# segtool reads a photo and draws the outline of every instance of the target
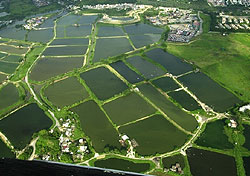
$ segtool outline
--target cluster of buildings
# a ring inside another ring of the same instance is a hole
[[[183,175],[184,173],[183,169],[182,169],[180,164],[177,162],[175,164],[171,165],[171,167],[167,169],[168,168],[164,169],[166,172],[170,171]]]
[[[48,17],[35,17],[37,18],[32,18],[26,21],[26,24],[23,25],[24,28],[28,30],[36,29],[36,27],[42,24]]]
[[[98,4],[93,6],[89,5],[83,5],[83,7],[81,8],[88,9],[93,9],[97,10],[110,9],[125,10],[130,9],[134,10],[143,9],[147,6],[145,5],[139,5],[127,3],[122,3],[120,4]]]
[[[245,16],[240,17],[225,15],[220,14],[219,16],[218,25],[216,27],[218,28],[232,30],[230,29],[235,30],[240,30],[238,29],[246,30],[250,30],[249,22],[250,23],[249,17],[243,17]]]
[[[38,7],[46,6],[50,4],[50,1],[46,0],[32,0],[35,6]]]
[[[250,1],[248,0],[207,0],[208,3],[213,5],[214,6],[221,6],[236,5],[242,5],[247,7],[250,6]]]

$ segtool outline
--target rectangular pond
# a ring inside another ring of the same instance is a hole
[[[106,26],[100,25],[98,31],[98,37],[102,37],[113,36],[125,36],[125,34],[122,29],[121,27],[117,26]]]
[[[19,93],[15,85],[10,83],[6,85],[0,89],[0,110],[2,110],[7,107],[15,103],[19,100]]]
[[[138,86],[139,89],[143,95],[147,98],[165,113],[168,117],[174,121],[183,128],[189,131],[191,131],[195,130],[198,125],[198,124],[195,118],[191,115],[190,115],[175,105],[163,95],[155,89],[152,85],[148,84],[145,84]]]
[[[179,88],[180,88],[178,84],[171,78],[169,77],[164,77],[157,79],[152,81],[152,82],[155,86],[159,88],[163,91],[166,92],[175,90]]]
[[[64,38],[65,36],[65,27],[63,26],[56,26],[56,38]]]
[[[7,117],[0,121],[0,130],[10,141],[17,149],[22,149],[29,143],[32,138],[32,136],[34,133],[39,131],[43,129],[49,129],[50,127],[53,123],[51,119],[45,115],[44,111],[41,109],[35,104],[30,104],[20,109]]]
[[[38,30],[33,30],[29,31],[27,36],[27,40],[34,42],[38,42],[45,43],[49,42],[54,36],[54,32],[53,27],[52,29]]]
[[[106,59],[109,57],[111,57],[119,55],[127,52],[133,50],[133,49],[129,42],[127,38],[123,37],[124,38],[105,38],[97,39],[96,44],[94,57],[93,62],[98,62],[102,59]]]
[[[0,45],[0,51],[5,52],[11,54],[21,55],[25,54],[28,50],[28,48],[23,48],[6,45]]]
[[[90,137],[93,146],[97,153],[98,152],[104,152],[105,147],[106,148],[111,148],[113,147],[118,149],[118,151],[121,147],[121,146],[119,142],[119,137],[117,132],[109,121],[108,119],[98,106],[94,101],[88,101],[73,108],[70,110],[78,114],[80,119],[82,129],[87,136]]]
[[[203,73],[199,72],[200,73],[192,73],[178,78],[184,85],[188,87],[188,89],[192,91],[201,101],[205,103],[211,107],[216,111],[223,112],[230,108],[236,104],[241,102],[236,96],[221,86]]]
[[[66,39],[57,39],[53,40],[53,42],[49,45],[88,45],[89,43],[89,39],[87,38],[68,38]]]
[[[222,154],[204,150],[194,148],[190,148],[187,150],[187,154],[191,172],[193,176],[223,176],[236,176],[237,172],[236,165],[234,157]]]
[[[17,63],[21,61],[22,59],[22,57],[21,56],[13,55],[9,55],[7,56],[1,60],[8,62],[12,62]]]
[[[139,56],[135,56],[127,59],[126,61],[139,71],[146,79],[151,79],[160,76],[164,75],[166,72],[161,69],[161,68],[146,60]]]
[[[144,35],[130,35],[129,37],[136,48],[140,48],[144,46],[145,46],[158,42],[160,40],[161,36],[160,34],[146,34]]]
[[[174,75],[179,75],[187,72],[193,70],[193,66],[192,65],[185,62],[175,56],[170,54],[159,48],[158,48],[151,50],[145,53],[151,59],[160,64],[164,67],[165,67],[168,72]]]
[[[85,15],[81,16],[77,22],[79,24],[93,24],[96,20],[98,17],[98,15]]]
[[[87,91],[85,89],[80,83],[77,79],[76,77],[71,77],[55,83],[54,83],[50,85],[45,89],[44,94],[47,98],[50,101],[56,106],[61,108],[65,106],[71,105],[84,99],[88,97],[89,96]]]
[[[119,131],[123,134],[124,134],[128,135],[130,139],[135,139],[139,146],[135,148],[139,155],[152,155],[164,153],[171,151],[183,145],[187,139],[187,135],[181,131],[179,130],[161,115],[155,115],[147,119],[125,126],[119,128]]]
[[[6,73],[9,74],[15,73],[14,72],[19,65],[18,63],[12,63],[0,61],[0,72]]]
[[[82,17],[77,15],[71,14],[61,17],[58,21],[57,19],[57,25],[60,26],[65,26],[72,25],[76,23],[77,23],[77,21]]]
[[[126,84],[123,82],[106,68],[104,67],[98,67],[100,68],[93,69],[91,70],[80,74],[80,76],[86,83],[93,92],[97,97],[98,99],[103,100],[110,98],[113,96],[122,92],[128,88]]]
[[[84,55],[87,50],[88,46],[63,46],[61,47],[47,47],[43,53],[44,56],[67,56],[80,55]]]
[[[68,26],[65,28],[66,32],[66,37],[85,37],[91,34],[92,26],[93,25],[82,25],[80,26]]]
[[[132,93],[128,95],[120,98],[119,98],[108,103],[103,106],[104,109],[107,113],[110,118],[115,124],[120,125],[133,121],[152,114],[156,112],[156,111],[153,107],[137,94],[136,93]]]
[[[118,62],[115,62],[109,65],[112,67],[120,74],[129,82],[132,84],[140,82],[144,80],[144,78],[139,75],[134,71],[129,68],[125,63],[121,61],[116,61]]]
[[[79,68],[82,67],[84,58],[82,57],[78,57],[58,58],[54,58],[44,57],[46,58],[39,59],[32,69],[30,76],[31,79],[37,81],[42,81],[61,74],[71,71],[75,68]]]
[[[181,91],[174,91],[167,94],[171,97],[177,102],[185,109],[189,111],[193,111],[201,108],[199,104],[186,92],[183,90],[179,90]]]

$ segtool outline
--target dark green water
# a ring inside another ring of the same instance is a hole
[[[85,134],[90,137],[91,140],[94,148],[97,152],[104,152],[104,148],[108,146],[111,146],[120,149],[119,137],[117,132],[113,127],[106,116],[105,115],[100,109],[98,105],[93,101],[88,101],[88,102],[78,105],[70,110],[78,114],[80,118],[81,126]]]
[[[204,74],[199,72],[200,73],[193,73],[180,77],[179,80],[186,86],[203,102],[214,108],[215,111],[223,112],[225,111],[236,104],[241,102],[237,97],[227,90],[221,86]]]
[[[66,37],[85,37],[91,34],[92,26],[93,25],[82,25],[78,27],[73,26],[69,26],[65,27],[66,35]]]
[[[222,154],[194,148],[190,148],[187,150],[187,154],[191,172],[193,176],[236,176],[237,174],[236,165],[234,157]]]
[[[2,74],[0,74],[0,83],[4,81],[7,77],[6,75]]]
[[[87,50],[88,46],[65,46],[61,47],[50,47],[46,48],[44,52],[43,51],[43,55],[48,56],[69,56],[80,55],[84,55]]]
[[[10,54],[15,54],[20,55],[25,54],[28,50],[28,48],[17,48],[13,46],[4,45],[0,45],[0,51],[9,53]]]
[[[76,77],[71,77],[55,83],[51,85],[46,89],[44,93],[45,95],[48,99],[50,101],[56,106],[61,108],[65,106],[71,105],[84,99],[88,97],[89,96],[87,92],[84,87],[80,84]]]
[[[54,37],[54,30],[52,29],[46,29],[44,30],[32,30],[28,32],[28,35],[27,40],[35,42],[47,43],[48,42]]]
[[[244,165],[245,170],[246,174],[246,176],[250,176],[250,166],[249,168],[250,164],[250,157],[243,157]]]
[[[133,49],[129,42],[127,38],[123,37],[125,38],[107,38],[97,39],[95,50],[95,54],[94,57],[93,62],[97,62],[101,60],[102,59],[106,59],[109,57],[111,57],[119,55],[127,52],[133,50]]]
[[[126,171],[141,173],[146,171],[150,168],[150,164],[148,163],[135,163],[131,161],[127,160],[120,159],[116,158],[109,158],[107,159],[99,160],[95,161],[94,165],[97,167],[112,169]]]
[[[171,151],[183,145],[187,139],[187,135],[178,129],[167,120],[161,115],[154,115],[154,116],[136,123],[121,127],[119,129],[120,132],[129,136],[131,140],[132,139],[135,139],[139,145],[140,146],[136,147],[136,151],[141,155],[154,155],[157,153],[163,153]]]
[[[14,153],[12,153],[10,148],[8,148],[4,142],[0,139],[0,158],[4,158],[2,157],[7,158],[15,158],[15,157]]]
[[[5,61],[18,63],[19,61],[20,63],[21,57],[22,56],[11,55],[9,55],[3,59],[1,60]]]
[[[17,88],[12,84],[10,83],[8,84],[1,89],[0,90],[0,110],[1,110],[15,103],[19,100],[19,94]]]
[[[245,142],[243,146],[244,147],[248,149],[249,151],[250,149],[250,126],[248,125],[242,125],[244,126],[244,130]]]
[[[135,57],[128,58],[126,61],[139,71],[146,79],[151,79],[156,77],[161,76],[165,74],[165,71],[164,71],[160,68],[152,63],[147,61],[143,59],[139,56],[133,56]]]
[[[100,26],[98,31],[98,35],[99,37],[114,36],[123,36],[125,35],[121,27],[115,26]]]
[[[144,78],[143,78],[135,72],[128,67],[124,62],[121,61],[115,62],[109,65],[111,66],[129,82],[133,84],[136,83],[140,82],[144,80]]]
[[[84,58],[79,57],[65,58],[52,58],[46,57],[48,58],[43,58],[39,60],[33,68],[31,73],[30,76],[31,79],[37,81],[42,81],[58,75],[64,73],[71,71],[75,68],[79,68],[82,66]]]
[[[94,23],[98,16],[96,15],[85,15],[81,16],[77,22],[79,24],[90,24]]]
[[[88,45],[89,41],[88,38],[69,38],[65,39],[57,39],[53,40],[53,42],[49,45]]]
[[[81,16],[71,14],[60,18],[57,22],[58,27],[59,26],[63,26],[72,25],[76,23],[81,17]]]
[[[119,98],[106,104],[103,106],[108,115],[111,119],[112,121],[118,125],[124,124],[138,119],[147,116],[156,112],[156,110],[148,103],[145,100],[135,93],[132,93],[124,97]]]
[[[149,84],[145,84],[138,86],[142,94],[147,97],[147,98],[164,112],[168,117],[174,121],[179,125],[185,129],[189,131],[191,131],[195,130],[198,124],[195,118],[192,116],[188,114],[176,106],[163,95],[159,92],[152,86]]]
[[[149,34],[145,35],[131,35],[129,36],[131,40],[136,48],[140,48],[144,46],[145,46],[158,42],[160,40],[161,36],[160,34]]]
[[[9,74],[13,73],[15,71],[19,64],[18,63],[14,63],[4,62],[0,61],[0,72],[3,72]]]
[[[176,89],[180,88],[178,84],[171,78],[167,77],[164,77],[160,78],[156,80],[152,81],[152,82],[155,86],[159,88],[165,92],[171,91]]]
[[[193,66],[183,61],[175,56],[163,51],[162,49],[158,48],[151,50],[146,53],[147,56],[156,62],[160,64],[167,69],[168,72],[173,74],[175,75],[179,75],[187,72],[193,70]]]
[[[179,91],[176,91],[168,93],[168,95],[174,99],[176,101],[185,109],[191,111],[196,110],[201,108],[197,102],[187,93],[183,90]]]
[[[195,143],[198,145],[202,146],[215,148],[220,149],[231,149],[235,146],[233,144],[228,141],[228,137],[227,136],[224,132],[224,126],[226,125],[224,121],[225,120],[217,120],[217,121],[209,123],[206,125],[206,129],[196,141]]]
[[[80,74],[81,77],[86,83],[94,93],[100,100],[104,100],[110,98],[116,94],[120,93],[128,88],[126,84],[123,82],[106,68],[102,67],[99,67],[99,68],[88,71]]]
[[[33,133],[37,132],[43,129],[48,129],[53,123],[51,119],[47,117],[43,111],[35,104],[30,104],[15,112],[9,116],[0,121],[0,130],[10,141],[16,148],[21,149],[25,147],[30,141],[32,137]]]

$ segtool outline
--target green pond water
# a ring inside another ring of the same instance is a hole
[[[6,75],[0,73],[0,83],[4,81],[7,77]]]
[[[243,157],[244,165],[246,176],[249,176],[250,174],[250,166],[249,168],[250,164],[250,157]]]
[[[65,106],[71,105],[84,99],[88,97],[89,96],[87,92],[77,79],[76,77],[71,77],[69,78],[68,78],[50,85],[50,86],[46,88],[44,93],[45,95],[48,99],[50,101],[56,106],[61,108]]]
[[[16,62],[16,63],[20,62],[20,61],[22,57],[20,56],[13,55],[10,55],[6,56],[3,60],[2,58],[3,61],[12,62]]]
[[[222,154],[204,150],[202,150],[194,148],[190,148],[187,150],[187,154],[191,172],[193,176],[236,176],[237,172],[236,165],[234,157]]]
[[[96,15],[84,15],[82,16],[81,16],[79,20],[76,22],[79,24],[90,24],[94,23],[98,16]]]
[[[168,95],[174,99],[176,101],[185,109],[191,111],[193,111],[201,108],[197,102],[187,93],[183,90],[179,91],[176,91],[168,93]]]
[[[125,63],[121,61],[116,61],[118,62],[115,62],[109,65],[112,67],[122,76],[129,82],[133,84],[136,83],[140,82],[144,80],[144,78],[143,78],[134,71],[129,68]]]
[[[6,56],[8,55],[4,53],[2,53],[0,52],[0,60]]]
[[[46,49],[43,53],[43,55],[48,56],[67,56],[80,55],[84,55],[87,50],[88,46],[65,46],[61,47],[50,47],[46,48]]]
[[[163,95],[159,92],[152,86],[149,84],[145,84],[138,86],[138,87],[143,95],[145,96],[153,103],[165,113],[168,117],[174,121],[179,125],[185,129],[189,131],[191,131],[195,130],[198,125],[198,124],[195,118],[192,116],[188,114],[175,105],[170,101]]]
[[[179,75],[187,72],[193,70],[193,66],[192,65],[185,62],[175,56],[170,54],[159,48],[158,48],[151,50],[145,53],[151,59],[160,64],[167,69],[168,72],[173,74],[175,75]]]
[[[0,45],[0,51],[9,53],[10,54],[15,54],[20,55],[25,54],[28,50],[28,48],[20,48],[12,46],[4,45]]]
[[[250,126],[248,125],[243,125],[244,129],[245,142],[243,146],[244,147],[248,149],[249,151],[250,149]]]
[[[234,147],[234,145],[228,141],[228,136],[225,134],[224,129],[225,124],[224,120],[218,120],[214,122],[212,122],[207,124],[205,130],[196,141],[195,143],[198,145],[202,146],[215,148],[220,149],[233,149]]]
[[[97,97],[98,99],[103,100],[110,98],[113,96],[122,92],[128,88],[126,84],[123,82],[106,68],[102,67],[99,67],[99,68],[88,71],[80,74],[80,77],[85,81],[88,86],[94,93]]]
[[[38,61],[33,68],[31,72],[30,77],[33,80],[38,81],[42,81],[61,74],[64,73],[71,71],[75,68],[79,68],[82,66],[84,58],[82,57],[61,58],[52,58],[46,57],[48,58],[43,58],[39,60]]]
[[[1,110],[15,103],[19,100],[19,93],[17,89],[14,84],[9,83],[9,84],[6,85],[0,89],[0,110]]]
[[[87,36],[91,34],[92,26],[93,25],[82,25],[78,27],[72,26],[68,26],[65,28],[66,32],[66,37],[83,37]]]
[[[125,31],[130,35],[141,34],[161,34],[164,30],[160,28],[156,27],[146,24],[139,23],[141,24],[136,24],[128,25],[124,26]]]
[[[47,117],[43,111],[35,104],[30,104],[17,111],[0,121],[0,130],[10,141],[16,148],[21,149],[25,147],[30,141],[32,137],[33,133],[37,132],[43,129],[48,129],[53,123],[51,119]]]
[[[1,30],[0,31],[0,36],[4,38],[8,38],[12,39],[23,40],[25,39],[25,35],[27,34],[27,31],[23,29],[18,29],[14,27],[16,26],[9,26],[11,27],[4,28]]]
[[[164,158],[162,160],[163,167],[168,169],[172,167],[172,165],[176,165],[174,164],[179,163],[182,169],[183,170],[185,166],[185,164],[183,156],[180,154],[178,155],[176,155]]]
[[[230,108],[236,104],[241,102],[237,97],[230,92],[224,88],[222,87],[210,78],[204,74],[199,72],[200,73],[193,73],[180,77],[179,79],[190,90],[203,102],[214,108],[215,111],[223,112]]]
[[[185,142],[187,138],[187,135],[178,129],[167,120],[161,115],[154,115],[154,116],[136,123],[121,127],[119,129],[120,132],[129,136],[131,140],[132,139],[135,139],[136,141],[139,145],[140,146],[136,147],[136,151],[141,155],[154,155],[157,153],[163,153],[171,151],[178,147],[182,146]]]
[[[13,73],[15,71],[19,64],[17,63],[12,63],[0,61],[0,72],[3,72],[9,74]]]
[[[103,107],[105,111],[106,111],[108,115],[115,124],[120,125],[136,120],[149,115],[155,113],[156,111],[153,107],[137,94],[136,93],[132,93],[124,97],[119,98],[104,105]]]
[[[57,26],[56,29],[56,38],[64,38],[65,36],[65,27],[63,26]]]
[[[122,29],[121,27],[115,26],[100,26],[98,32],[98,36],[100,37],[115,36],[124,36],[125,34]]]
[[[0,139],[0,158],[4,158],[2,157],[7,158],[15,158],[15,157],[14,153],[12,153],[10,148],[8,148],[4,142]]]
[[[57,39],[53,40],[53,42],[49,45],[88,45],[89,43],[89,39],[87,38],[68,38],[66,39]]]
[[[176,89],[180,88],[179,86],[172,78],[168,77],[163,77],[156,80],[153,80],[152,82],[155,86],[159,88],[165,92],[171,91]]]
[[[160,68],[152,63],[145,60],[142,57],[138,56],[133,56],[135,57],[128,58],[126,61],[139,71],[146,79],[151,79],[156,77],[161,76],[165,74],[165,71],[164,71]]]
[[[109,159],[98,160],[94,162],[94,166],[102,168],[112,169],[126,171],[141,173],[146,171],[150,168],[150,164],[148,163],[137,163],[127,160],[120,159],[116,158],[107,158]]]
[[[93,58],[93,62],[97,62],[101,60],[102,59],[106,59],[109,57],[111,57],[119,55],[127,52],[133,50],[133,49],[129,42],[127,38],[123,37],[124,38],[107,38],[97,39],[96,43],[94,59]]]
[[[145,46],[158,42],[160,40],[161,36],[160,34],[148,34],[144,35],[131,35],[129,36],[132,42],[136,48],[140,48],[144,46]]]
[[[63,26],[72,25],[76,23],[81,17],[81,16],[70,14],[71,15],[67,15],[62,17],[58,20],[57,21],[57,25],[59,26]]]
[[[104,152],[104,148],[109,146],[110,148],[113,147],[120,149],[119,137],[117,132],[113,127],[106,116],[105,115],[100,109],[98,105],[93,101],[88,101],[73,108],[70,110],[78,114],[80,119],[82,129],[87,136],[89,136],[92,142],[94,149],[98,152]]]
[[[47,43],[48,42],[54,37],[54,30],[52,29],[47,29],[43,30],[32,30],[28,33],[27,40],[35,42]]]

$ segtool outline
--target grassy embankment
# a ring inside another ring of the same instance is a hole
[[[181,58],[192,62],[200,68],[202,72],[206,73],[210,77],[228,89],[236,95],[242,100],[248,102],[250,101],[250,74],[249,70],[250,66],[250,34],[246,33],[234,33],[224,36],[219,33],[214,33],[208,32],[209,26],[209,16],[201,15],[204,21],[204,29],[203,34],[196,39],[192,42],[188,44],[168,43],[167,50],[171,53]]]

